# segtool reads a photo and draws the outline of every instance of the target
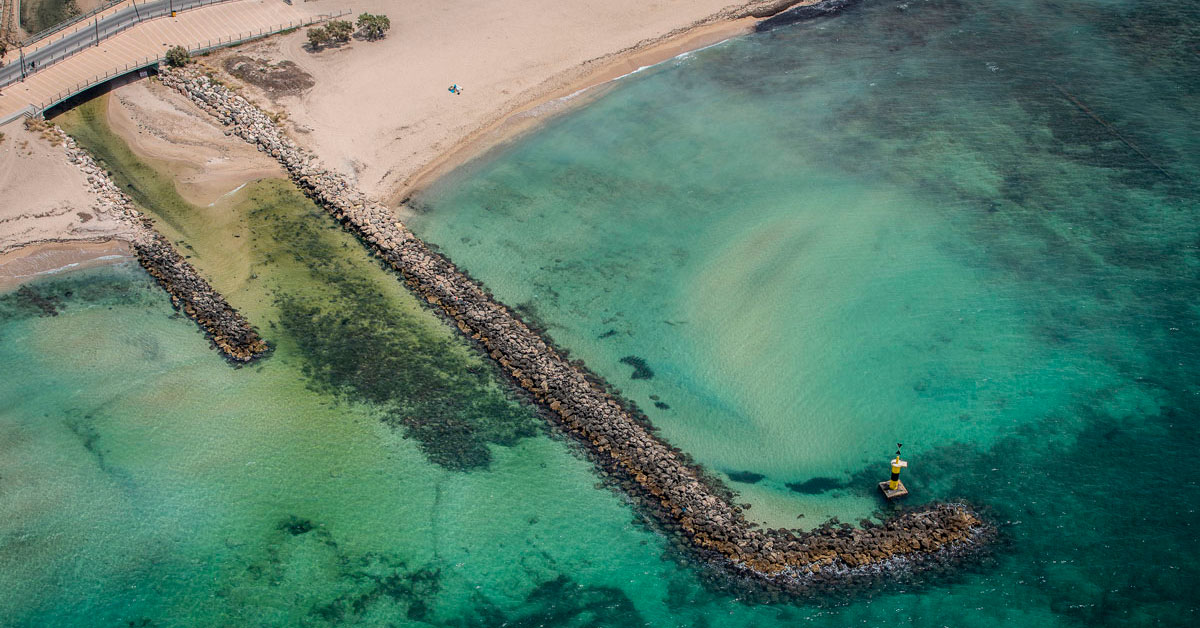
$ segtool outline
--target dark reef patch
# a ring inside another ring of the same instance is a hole
[[[315,526],[311,520],[300,518],[292,514],[288,518],[280,522],[278,529],[285,531],[294,536],[305,534],[313,530]]]
[[[794,492],[812,495],[821,494],[833,490],[847,488],[848,484],[835,478],[825,477],[815,477],[803,482],[791,483],[786,484],[787,488]]]
[[[30,306],[40,311],[40,317],[57,316],[60,305],[57,298],[52,295],[48,296],[44,296],[29,286],[25,285],[20,287],[16,293],[17,297]]]
[[[625,592],[618,588],[606,586],[583,586],[565,575],[560,575],[537,586],[526,598],[521,608],[525,611],[517,615],[507,615],[496,605],[482,596],[475,603],[474,616],[453,620],[446,625],[455,627],[494,626],[506,626],[516,628],[536,628],[545,626],[582,628],[596,626],[642,626],[647,624]]]
[[[755,484],[766,478],[765,475],[749,471],[733,471],[727,472],[727,476],[732,480],[736,482],[750,484]]]
[[[631,355],[621,358],[619,362],[635,367],[631,377],[633,379],[650,379],[654,377],[654,373],[643,358]]]
[[[823,0],[814,4],[791,8],[772,17],[761,21],[755,27],[756,32],[763,32],[798,22],[816,18],[834,15],[856,4],[859,0]]]

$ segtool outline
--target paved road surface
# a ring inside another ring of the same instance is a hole
[[[92,46],[105,39],[149,16],[160,16],[173,10],[178,11],[204,4],[210,4],[214,0],[150,0],[140,3],[134,3],[110,13],[97,16],[98,20],[90,20],[79,25],[75,31],[64,34],[55,33],[47,37],[52,42],[38,46],[23,55],[24,61],[22,66],[21,51],[6,56],[8,64],[0,68],[0,86],[6,85],[50,66],[53,62]]]
[[[180,45],[193,51],[304,25],[318,18],[317,11],[334,12],[347,8],[342,1],[317,7],[315,3],[288,5],[280,0],[231,0],[178,13],[177,17],[162,17],[142,22],[101,40],[100,45],[85,46],[76,53],[25,78],[0,89],[0,125],[18,116],[29,107],[38,112],[96,83],[157,61],[171,45]]]

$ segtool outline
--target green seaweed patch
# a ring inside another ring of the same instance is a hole
[[[271,255],[295,261],[314,281],[288,285],[277,294],[278,321],[303,360],[302,370],[313,389],[354,401],[370,403],[383,408],[383,420],[416,441],[428,460],[445,468],[462,471],[488,467],[492,458],[488,444],[511,446],[540,432],[541,422],[501,381],[493,366],[473,355],[459,342],[430,323],[424,310],[406,306],[387,293],[368,269],[348,262],[349,253],[337,246],[327,225],[331,220],[307,214],[290,214],[276,208],[252,214],[256,221],[269,223],[277,246]],[[377,273],[385,281],[393,278]]]
[[[631,375],[632,379],[650,379],[654,377],[654,372],[647,364],[644,359],[633,355],[623,357],[619,360],[620,362],[634,367],[634,371]]]
[[[312,614],[326,621],[338,624],[366,616],[371,609],[382,604],[405,608],[405,615],[409,620],[423,621],[429,618],[432,602],[441,588],[440,569],[421,569],[409,570],[405,563],[380,554],[370,553],[358,560],[345,576],[356,586],[327,603],[315,607]]]
[[[108,98],[104,95],[84,102],[55,118],[55,122],[67,132],[96,159],[97,163],[107,171],[114,182],[141,208],[152,213],[185,236],[189,236],[189,217],[195,213],[193,207],[179,195],[172,177],[139,158],[122,138],[107,125]]]
[[[492,602],[481,595],[476,600],[473,616],[452,620],[445,625],[452,626],[506,626],[514,628],[535,628],[545,626],[568,627],[615,626],[643,626],[646,622],[625,592],[618,588],[607,586],[585,586],[564,575],[560,575],[537,586],[526,598],[521,606],[522,612],[518,615],[508,615]]]
[[[0,324],[36,317],[56,315],[73,306],[111,306],[149,303],[155,294],[149,291],[153,287],[146,276],[139,273],[121,272],[121,266],[76,271],[60,276],[32,282],[10,292],[0,294]]]

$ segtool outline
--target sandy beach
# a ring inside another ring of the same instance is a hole
[[[248,183],[262,178],[287,178],[277,162],[245,143],[227,138],[223,129],[215,119],[197,108],[177,92],[164,87],[156,81],[135,81],[116,88],[108,95],[107,121],[111,129],[124,140],[140,159],[161,167],[172,175],[176,189],[185,200],[196,205],[210,205]]]
[[[731,3],[727,0],[641,2],[622,0],[604,3],[496,0],[405,5],[400,12],[392,1],[369,0],[355,11],[390,14],[393,26],[384,40],[360,41],[310,52],[304,30],[204,56],[200,61],[265,109],[278,112],[293,138],[347,176],[369,195],[395,207],[414,190],[452,168],[585,99],[579,93],[645,66],[751,31],[757,19],[804,1],[770,0]],[[15,122],[6,126],[0,154],[0,289],[44,272],[118,258],[125,251],[120,244],[102,244],[126,235],[122,224],[91,209],[95,203],[84,175],[56,148]],[[162,165],[175,176],[178,192],[190,202],[206,206],[254,179],[285,176],[276,162],[228,136],[212,118],[156,82],[142,80],[115,87],[109,95],[108,124],[142,158]],[[282,70],[283,84],[256,80],[255,68]],[[230,75],[239,60],[251,71]],[[446,89],[454,82],[463,88],[457,96]],[[72,242],[86,243],[69,252]]]
[[[247,57],[272,63],[289,62],[313,79],[316,87],[299,93],[277,93],[249,84],[242,93],[267,110],[286,111],[290,135],[332,167],[351,177],[364,192],[394,206],[422,183],[532,125],[556,108],[539,106],[665,59],[751,31],[757,18],[801,2],[759,1],[732,3],[728,0],[662,1],[615,0],[605,3],[494,0],[405,5],[401,12],[392,1],[369,0],[354,10],[390,14],[393,26],[386,38],[373,42],[355,40],[340,47],[311,52],[304,31],[221,52],[203,60],[220,73],[233,57]],[[463,87],[459,96],[447,91],[451,83]],[[242,83],[227,74],[222,79]]]
[[[10,286],[15,282],[32,278],[42,271],[56,269],[97,258],[124,254],[120,248],[114,250],[108,241],[128,235],[126,226],[108,214],[97,211],[95,200],[85,175],[68,160],[62,147],[53,145],[36,132],[28,130],[19,122],[3,127],[4,139],[0,144],[0,212],[0,290]],[[71,243],[84,243],[73,253],[65,254]]]

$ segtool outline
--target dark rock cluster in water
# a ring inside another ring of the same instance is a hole
[[[269,347],[244,316],[235,310],[174,248],[162,235],[156,233],[150,238],[133,242],[133,248],[139,261],[170,295],[173,307],[182,311],[204,329],[214,345],[229,360],[236,363],[247,363],[266,353]]]
[[[826,525],[808,532],[779,529],[758,530],[749,523],[727,489],[681,452],[652,433],[648,420],[577,361],[571,361],[476,283],[399,223],[389,209],[368,200],[341,176],[320,166],[313,156],[295,145],[263,111],[195,69],[164,70],[161,79],[226,124],[236,134],[281,162],[298,186],[403,276],[407,285],[475,342],[545,409],[563,429],[583,443],[604,476],[614,481],[679,545],[737,574],[771,586],[797,592],[933,565],[977,551],[995,532],[969,505],[958,503],[933,505],[894,516],[882,524],[861,527]]]
[[[855,4],[859,0],[821,0],[814,3],[809,3],[779,11],[768,18],[763,20],[756,25],[756,30],[760,32],[798,22],[826,16],[834,15]]]

